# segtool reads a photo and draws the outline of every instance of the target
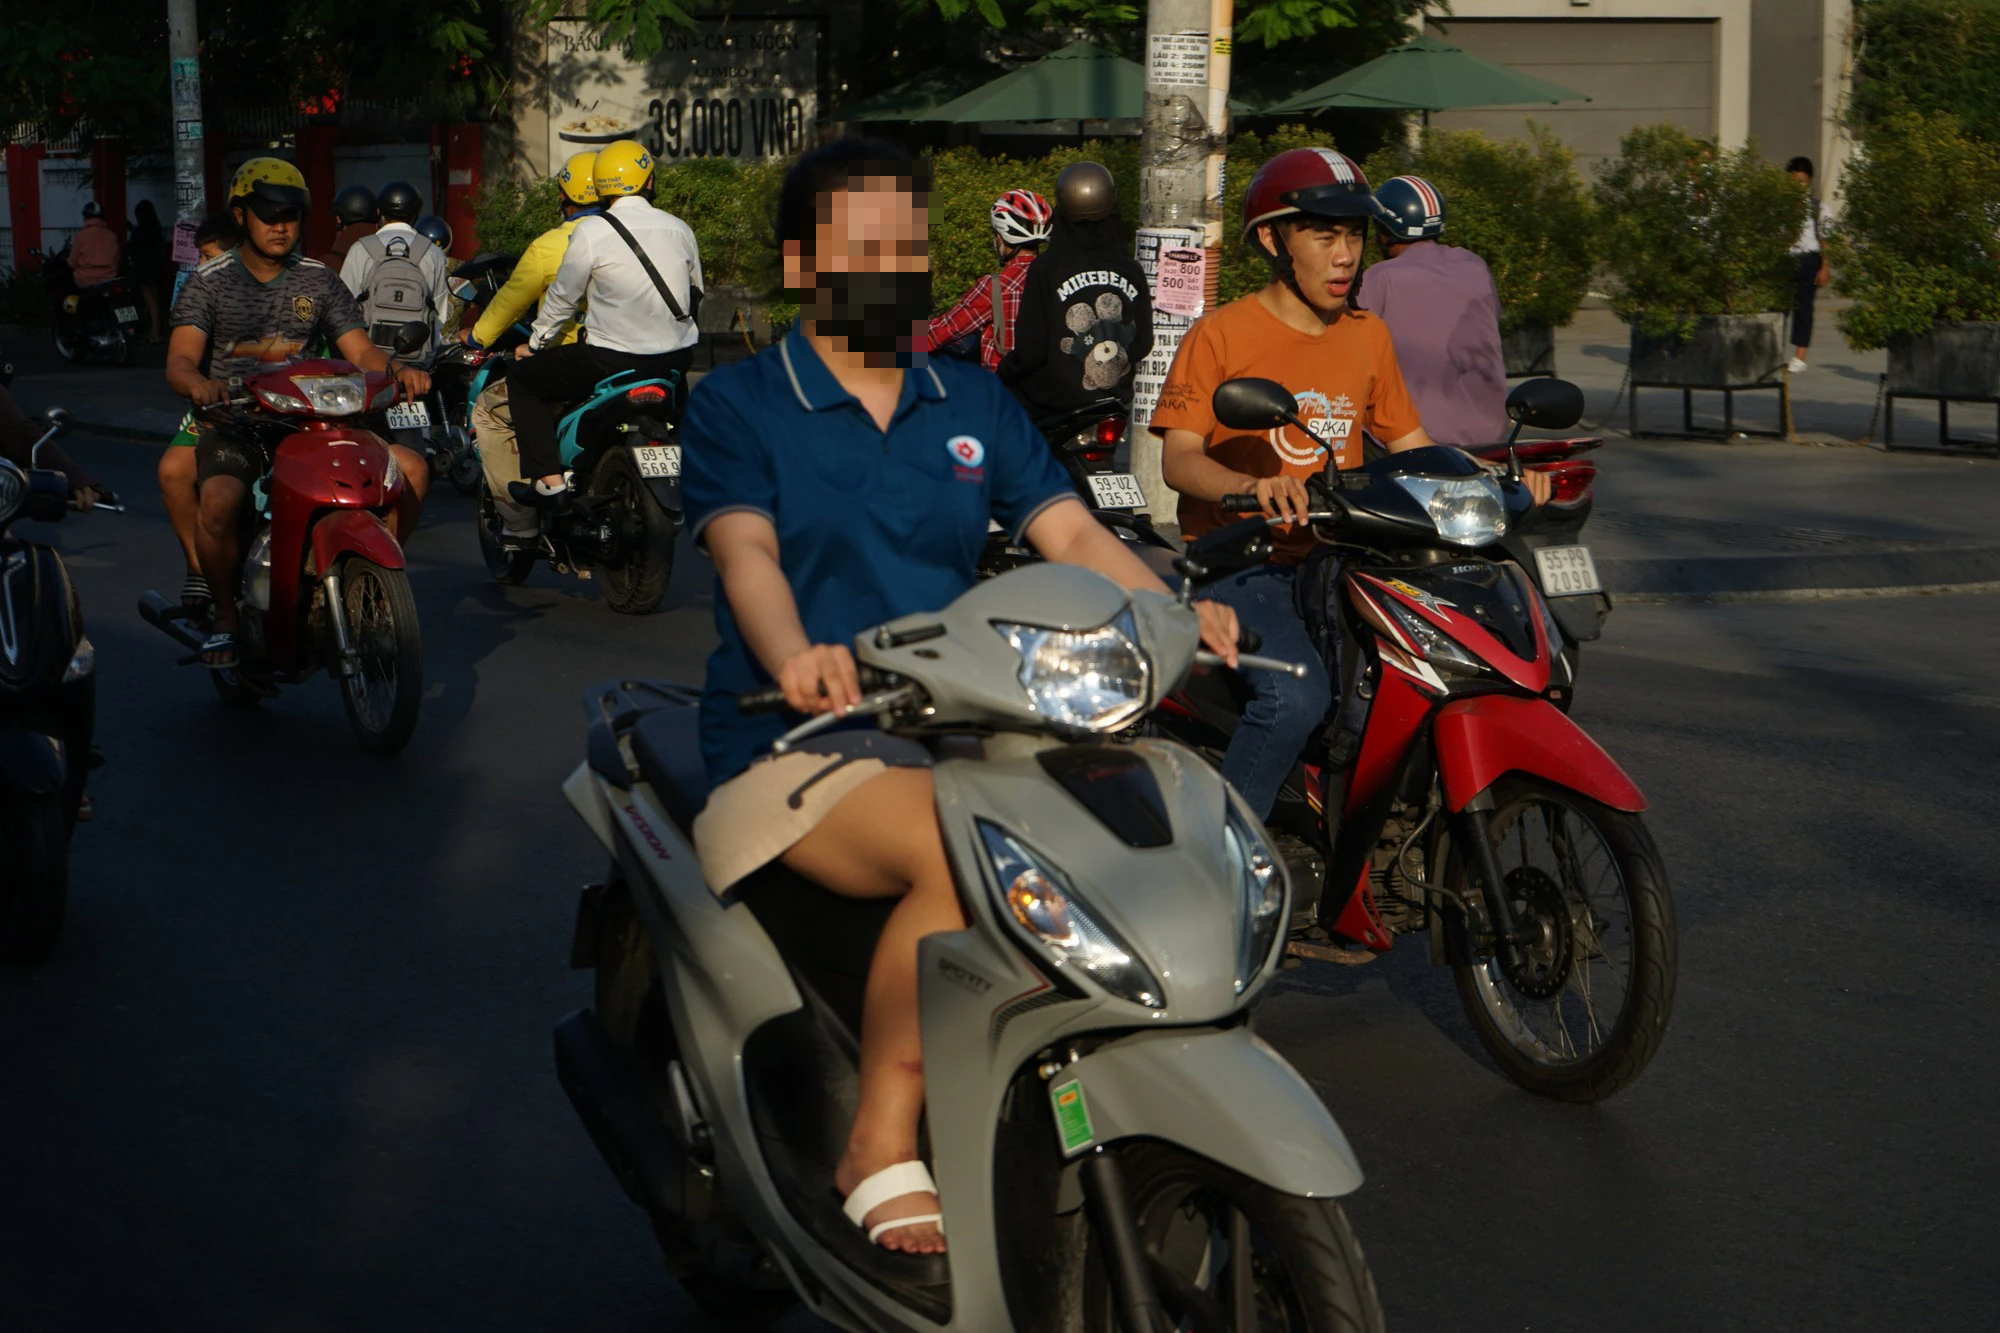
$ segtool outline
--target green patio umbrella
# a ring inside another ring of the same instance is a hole
[[[1428,37],[1419,37],[1379,57],[1264,110],[1264,114],[1285,114],[1326,108],[1436,110],[1589,99],[1586,94],[1477,58],[1450,44]]]
[[[987,83],[935,109],[908,119],[960,123],[1019,121],[1137,119],[1144,114],[1145,72],[1138,63],[1081,40]],[[1231,111],[1247,110],[1233,101]]]
[[[986,72],[975,68],[945,68],[925,72],[865,99],[836,109],[826,119],[853,122],[926,120],[930,112],[977,87],[986,80]]]

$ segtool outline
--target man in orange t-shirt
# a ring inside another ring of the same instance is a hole
[[[1226,493],[1255,493],[1268,516],[1298,519],[1310,511],[1304,481],[1330,468],[1349,469],[1362,464],[1364,431],[1395,452],[1431,445],[1403,382],[1388,328],[1378,317],[1350,307],[1370,220],[1378,214],[1361,168],[1337,151],[1307,148],[1283,152],[1260,168],[1245,197],[1245,240],[1273,264],[1271,284],[1204,317],[1188,332],[1165,379],[1149,428],[1163,437],[1163,477],[1179,494],[1181,534],[1190,540],[1233,520],[1217,504]],[[1277,530],[1272,563],[1212,586],[1209,595],[1235,608],[1240,624],[1262,636],[1261,653],[1309,666],[1304,678],[1262,671],[1245,677],[1252,692],[1221,769],[1260,817],[1268,817],[1307,740],[1333,703],[1329,675],[1294,604],[1294,575],[1315,542],[1307,529],[1297,526]],[[1290,426],[1248,435],[1219,425],[1212,412],[1211,393],[1223,381],[1244,375],[1274,379],[1296,395],[1309,436]]]

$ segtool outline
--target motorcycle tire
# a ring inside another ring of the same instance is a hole
[[[74,333],[66,340],[64,331],[59,320],[53,332],[53,339],[56,351],[63,360],[72,363],[79,363],[84,360],[88,345],[86,336]]]
[[[1278,1327],[1312,1333],[1377,1333],[1385,1327],[1375,1283],[1357,1239],[1337,1201],[1290,1196],[1169,1143],[1147,1141],[1119,1147],[1120,1165],[1140,1239],[1152,1260],[1157,1292],[1175,1327],[1202,1326],[1217,1312],[1232,1308],[1234,1272],[1228,1255],[1215,1254],[1226,1243],[1233,1212],[1240,1211],[1249,1222],[1253,1254],[1251,1273],[1256,1312],[1248,1328]],[[1088,1333],[1116,1333],[1121,1328],[1101,1244],[1093,1234],[1084,1262],[1084,1322]],[[1244,1327],[1223,1315],[1222,1327]]]
[[[415,728],[423,692],[422,647],[416,604],[405,571],[384,568],[361,556],[351,555],[341,562],[341,592],[350,639],[360,660],[356,676],[340,675],[342,696],[350,726],[365,752],[392,755],[404,748]]]
[[[130,366],[135,360],[136,341],[121,330],[118,337],[117,346],[114,358],[116,364],[122,367]]]
[[[1501,874],[1524,924],[1547,923],[1542,942],[1526,948],[1517,969],[1495,956],[1453,968],[1461,1002],[1480,1042],[1510,1079],[1535,1094],[1574,1103],[1600,1102],[1634,1081],[1652,1059],[1669,1023],[1676,987],[1678,945],[1672,896],[1663,862],[1639,814],[1622,813],[1551,783],[1516,773],[1496,783],[1490,824]],[[1597,995],[1620,981],[1614,949],[1626,959],[1619,1009],[1608,1018],[1597,1011]],[[1599,895],[1588,890],[1586,863],[1612,872],[1614,893]],[[1472,890],[1462,857],[1451,855],[1450,883],[1463,894]],[[1539,840],[1562,875],[1560,884],[1527,853]],[[1530,812],[1538,809],[1548,813],[1531,823]]]
[[[500,521],[488,486],[482,474],[476,484],[478,507],[476,528],[482,557],[490,575],[504,586],[518,586],[525,582],[537,563],[537,553],[533,551],[511,550],[503,546],[499,539]]]
[[[606,604],[615,612],[628,615],[651,614],[664,598],[671,578],[675,552],[676,523],[641,479],[636,461],[627,447],[609,449],[590,478],[589,493],[593,498],[612,503],[615,521],[624,529],[622,548],[626,558],[621,565],[603,564],[598,570]]]
[[[473,441],[455,428],[448,436],[451,451],[446,477],[454,489],[461,495],[472,496],[479,492],[483,476],[482,462]]]
[[[38,797],[12,795],[0,800],[0,846],[6,849],[0,860],[0,961],[33,965],[47,960],[53,952],[66,918],[68,891],[68,825],[61,793]]]

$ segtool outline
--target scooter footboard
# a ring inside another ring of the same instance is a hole
[[[1155,1138],[1177,1145],[1289,1195],[1318,1198],[1344,1195],[1358,1188],[1364,1178],[1350,1145],[1318,1095],[1282,1057],[1242,1026],[1223,1030],[1183,1029],[1140,1034],[1107,1045],[1063,1069],[1049,1084],[1066,1154],[1075,1157],[1091,1145],[1131,1138]],[[1080,1096],[1066,1100],[1074,1083]]]
[[[1438,764],[1448,808],[1458,812],[1510,770],[1524,772],[1568,788],[1621,812],[1638,813],[1648,808],[1646,798],[1630,777],[1574,722],[1546,700],[1494,694],[1455,700],[1441,708],[1433,725]]]

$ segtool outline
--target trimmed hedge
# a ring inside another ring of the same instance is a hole
[[[1376,186],[1396,175],[1415,174],[1434,184],[1442,194],[1447,214],[1443,242],[1467,248],[1487,262],[1499,291],[1505,331],[1531,320],[1556,327],[1569,325],[1587,292],[1593,261],[1594,205],[1575,165],[1573,152],[1542,126],[1531,125],[1531,141],[1497,141],[1480,132],[1427,131],[1415,151],[1403,145],[1386,149],[1369,159],[1365,172]]]
[[[1856,64],[1851,116],[1857,125],[1867,131],[1905,114],[1953,113],[1970,136],[2000,142],[2000,36],[2000,0],[1864,0],[1854,6]]]

